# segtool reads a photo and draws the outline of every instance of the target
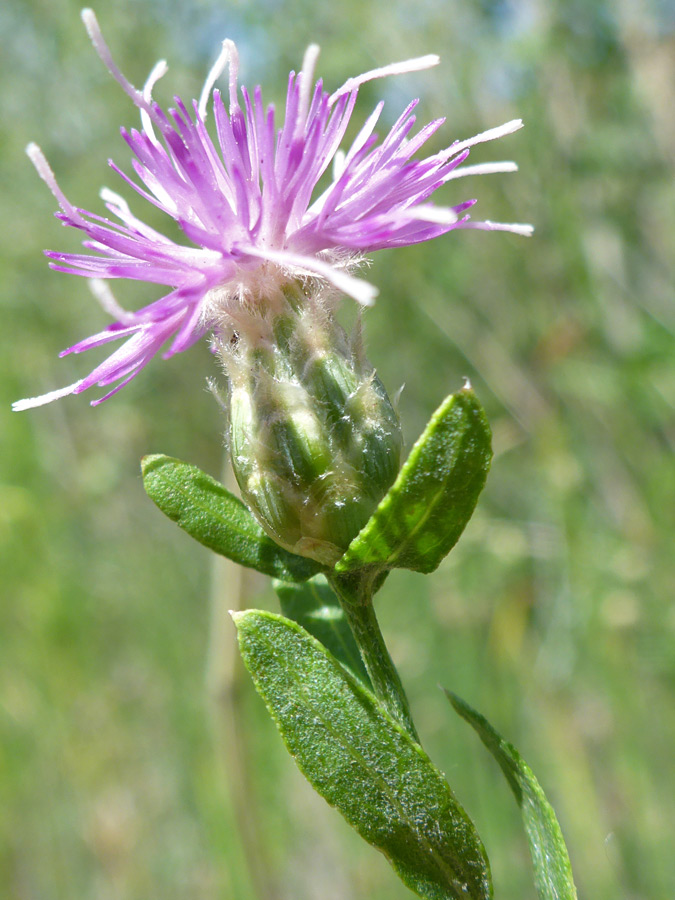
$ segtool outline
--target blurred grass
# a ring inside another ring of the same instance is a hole
[[[439,681],[467,698],[522,750],[559,811],[582,898],[656,900],[674,896],[675,615],[672,552],[674,481],[673,251],[675,234],[675,18],[665,3],[428,1],[313,4],[300,0],[218,3],[213,0],[117,0],[98,10],[117,61],[137,84],[162,55],[172,67],[157,96],[196,95],[221,36],[241,43],[243,81],[262,81],[268,98],[282,98],[286,75],[311,40],[323,44],[321,70],[329,86],[376,64],[432,51],[442,55],[440,68],[388,84],[386,114],[391,122],[410,95],[422,95],[420,121],[448,114],[437,146],[522,114],[527,129],[493,147],[476,149],[473,161],[515,157],[521,173],[457,183],[447,199],[478,195],[481,216],[536,223],[534,239],[461,232],[425,246],[378,254],[370,275],[382,292],[365,323],[370,358],[392,391],[405,379],[400,409],[410,443],[444,395],[469,375],[488,410],[495,434],[496,461],[475,519],[449,559],[432,578],[398,573],[382,592],[379,611],[426,744],[475,819],[491,856],[499,899],[534,897],[517,811],[495,767],[435,687]],[[209,632],[210,557],[160,517],[142,492],[137,461],[146,452],[167,452],[219,474],[223,453],[220,414],[204,383],[215,367],[206,346],[149,368],[114,400],[93,411],[82,397],[14,416],[9,402],[69,383],[88,370],[84,358],[55,359],[57,351],[101,327],[103,317],[82,281],[48,272],[42,248],[75,249],[78,241],[52,218],[53,201],[22,154],[28,140],[39,140],[71,199],[96,210],[99,185],[117,186],[104,160],[127,161],[117,127],[135,123],[135,113],[89,47],[74,1],[8,0],[0,12],[2,201],[0,445],[0,886],[11,900],[191,898],[402,898],[408,896],[381,859],[303,784],[247,682],[236,680],[230,699],[241,729],[234,756],[215,727],[204,674]],[[260,832],[243,840],[224,769],[245,791]],[[367,115],[382,86],[364,87],[360,114]],[[251,875],[246,849],[267,873],[268,887]],[[151,288],[129,288],[122,302],[139,302]],[[255,582],[251,602],[273,604]]]

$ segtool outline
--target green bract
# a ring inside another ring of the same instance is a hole
[[[335,360],[329,355],[306,361],[306,371],[319,372],[324,389],[311,399],[303,386],[279,382],[258,371],[255,378],[256,405],[250,405],[251,394],[245,388],[232,388],[232,458],[245,499],[265,528],[264,532],[241,501],[197,467],[163,455],[147,456],[143,462],[144,484],[149,495],[166,514],[200,542],[235,561],[286,581],[298,582],[332,568],[341,576],[363,575],[364,582],[377,588],[390,568],[402,567],[424,572],[433,571],[458,540],[471,515],[486,479],[491,459],[490,433],[485,415],[473,392],[466,388],[447,398],[432,418],[395,478],[401,439],[393,410],[372,373],[352,395],[335,387],[338,376],[328,381],[326,373]],[[321,422],[307,410],[288,401],[277,418],[271,412],[269,392],[281,392],[314,404],[323,412]],[[358,406],[361,430],[350,438],[343,430],[338,408],[354,416]],[[360,521],[363,525],[344,552],[340,548]],[[395,476],[394,483],[378,505],[375,498]],[[282,541],[275,532],[285,526],[287,540]],[[338,455],[331,465],[328,450]],[[255,415],[262,417],[257,432]],[[373,407],[381,413],[379,425]],[[331,405],[329,395],[339,398]]]
[[[329,310],[315,299],[311,301],[289,289],[280,296],[278,307],[247,318],[223,353],[230,383],[230,448],[233,467],[242,495],[266,532],[282,547],[332,567],[365,523],[398,473],[402,440],[398,418],[380,381],[357,347],[352,347]]]

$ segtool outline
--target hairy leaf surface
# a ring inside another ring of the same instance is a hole
[[[426,573],[433,571],[456,543],[469,520],[485,483],[492,456],[490,430],[483,410],[471,389],[465,388],[446,399],[432,417],[423,433],[413,447],[396,480],[368,522],[352,542],[336,566],[337,571],[348,572],[367,567],[376,572],[393,568],[406,568]]]
[[[488,900],[492,895],[489,867],[480,840],[464,810],[460,807],[441,773],[435,768],[420,746],[386,713],[375,697],[342,667],[321,644],[296,623],[270,613],[252,610],[234,614],[244,661],[297,764],[316,790],[369,842],[385,854],[405,884],[426,900]]]
[[[486,719],[456,695],[445,691],[455,710],[475,729],[482,741],[498,762],[515,796],[521,810],[534,867],[536,887],[540,900],[577,900],[570,861],[560,826],[554,811],[533,773],[514,746],[503,739],[487,721]]]
[[[142,459],[142,472],[145,490],[161,511],[191,536],[210,549],[242,565],[286,581],[302,582],[323,570],[318,562],[291,553],[280,547],[268,537],[245,505],[221,484],[195,466],[164,455],[150,455]]]
[[[319,641],[333,656],[366,685],[370,687],[370,682],[356,642],[348,624],[343,610],[336,595],[323,575],[318,575],[303,584],[292,584],[278,580],[273,584],[279,599],[283,615],[299,624]]]

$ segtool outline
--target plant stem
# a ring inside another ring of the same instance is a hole
[[[349,625],[356,641],[376,695],[393,718],[419,743],[419,738],[412,718],[408,701],[401,680],[389,653],[379,626],[372,601],[372,590],[368,581],[357,576],[352,576],[331,574],[327,576],[340,601]]]

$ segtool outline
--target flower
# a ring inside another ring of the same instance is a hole
[[[473,174],[515,171],[512,161],[464,166],[471,146],[504,136],[522,127],[518,119],[460,142],[422,160],[412,158],[445,121],[435,119],[411,137],[417,101],[411,101],[380,144],[374,130],[384,104],[379,103],[345,153],[339,149],[352,115],[360,85],[372,79],[428,68],[438,63],[438,56],[427,56],[377,69],[351,79],[330,95],[320,82],[312,83],[319,47],[309,46],[300,72],[289,76],[284,124],[276,126],[274,106],[264,107],[259,86],[250,94],[237,81],[238,57],[234,43],[226,39],[198,100],[189,107],[179,98],[166,112],[151,98],[154,84],[168,71],[164,60],[156,64],[141,92],[129,83],[114,63],[93,11],[85,9],[81,15],[98,55],[140,111],[141,130],[121,131],[134,156],[132,165],[140,185],[111,162],[112,168],[142,197],[175,220],[188,242],[177,243],[135,217],[124,198],[105,188],[100,194],[114,220],[76,207],[65,197],[39,147],[30,143],[27,153],[60,205],[59,220],[84,232],[86,254],[46,252],[53,269],[90,278],[93,292],[115,321],[101,332],[79,342],[60,354],[79,353],[120,339],[125,342],[86,377],[62,389],[13,404],[16,411],[31,408],[94,386],[114,387],[91,404],[96,405],[120,390],[171,340],[164,358],[187,349],[208,332],[217,331],[244,305],[263,302],[267,286],[310,277],[350,295],[365,306],[374,302],[376,288],[351,273],[363,253],[428,240],[457,228],[502,230],[529,235],[531,226],[472,221],[467,212],[475,201],[469,200],[452,207],[437,207],[427,201],[438,188],[454,179]],[[169,288],[165,295],[134,313],[124,310],[117,303],[106,281],[119,278],[145,281]],[[214,84],[227,66],[229,70],[229,111]],[[332,162],[331,183],[316,197],[317,184]],[[210,132],[205,125],[210,106],[215,125]]]

